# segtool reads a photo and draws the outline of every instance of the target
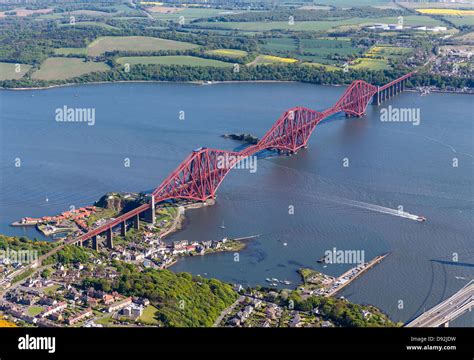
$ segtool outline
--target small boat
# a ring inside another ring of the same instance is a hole
[[[280,281],[276,278],[275,278],[270,279],[274,282],[277,282]]]
[[[275,287],[279,285],[276,283],[271,283],[270,286],[271,286]]]
[[[285,241],[285,243],[283,243],[283,246],[287,246],[288,245]]]
[[[290,285],[292,283],[290,281],[286,280],[285,280],[282,282],[286,285]]]
[[[224,223],[224,222],[223,220],[222,225],[220,225],[221,230],[222,229],[225,229],[226,227]]]
[[[319,259],[318,258],[317,263],[326,263],[326,257],[325,255],[323,256]]]
[[[268,282],[272,282],[272,280],[268,278],[264,279]]]

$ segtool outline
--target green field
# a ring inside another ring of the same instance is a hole
[[[212,50],[206,51],[207,54],[221,56],[231,58],[238,58],[247,56],[248,53],[246,51],[231,49],[215,49],[217,50]]]
[[[41,313],[44,309],[43,307],[39,306],[32,306],[28,308],[27,313],[29,316],[33,316],[33,317]]]
[[[19,64],[18,68],[17,64],[0,62],[0,80],[11,80],[18,79],[22,78],[31,67],[30,65],[23,64]]]
[[[382,59],[360,58],[362,59],[357,59],[354,64],[350,66],[351,68],[356,69],[361,69],[363,68],[373,70],[383,70],[390,69],[390,67],[387,61],[388,60]]]
[[[391,45],[383,44],[373,46],[365,52],[362,56],[355,60],[353,64],[349,67],[356,69],[361,69],[363,68],[373,70],[385,70],[391,68],[389,60],[396,60],[402,57],[410,55],[412,53],[412,49],[404,47],[399,47]]]
[[[117,37],[109,36],[100,37],[88,45],[88,54],[92,56],[96,56],[108,51],[138,51],[136,52],[145,51],[176,50],[185,50],[195,48],[198,46],[197,45],[189,43],[144,36],[119,36]]]
[[[128,64],[132,65],[143,64],[171,65],[199,66],[210,67],[230,67],[234,64],[221,61],[210,59],[206,59],[193,56],[145,56],[141,57],[137,56],[138,57],[123,57],[116,59],[119,64]]]
[[[61,285],[55,284],[54,285],[46,287],[44,290],[44,292],[45,294],[50,296],[54,295],[59,288],[61,288]]]
[[[332,64],[338,62],[332,58],[341,56],[344,57],[355,54],[361,54],[362,50],[356,47],[352,46],[351,42],[344,39],[340,40],[336,39],[321,38],[317,39],[301,39],[298,46],[297,40],[292,38],[271,38],[261,47],[265,50],[276,53],[285,54],[291,53],[289,54],[305,61],[317,62],[325,64]]]
[[[356,18],[315,21],[295,21],[294,25],[291,25],[286,21],[252,22],[199,22],[194,24],[201,27],[216,27],[224,29],[231,29],[247,31],[262,31],[279,30],[302,31],[324,31],[341,26],[354,25],[372,25],[375,23],[397,23],[397,18],[393,17],[367,18]],[[410,15],[403,18],[406,25],[424,25],[431,26],[440,25],[444,24],[440,21],[427,16]]]
[[[292,58],[281,57],[269,55],[258,55],[255,60],[248,64],[249,66],[254,65],[265,65],[276,64],[280,64],[284,63],[285,64],[289,64],[297,62],[297,60]]]
[[[313,66],[322,67],[327,71],[341,71],[344,69],[341,67],[337,67],[333,65],[324,64],[320,63],[312,62],[310,63],[303,63],[303,65]]]
[[[82,59],[72,58],[53,57],[45,60],[41,65],[39,70],[35,71],[32,75],[32,79],[45,80],[63,80],[79,76],[87,73],[99,71],[105,71],[109,70],[109,66],[104,63],[98,62],[87,62]]]
[[[138,320],[144,323],[152,325],[156,325],[160,323],[155,319],[155,314],[158,310],[157,308],[151,305],[150,305],[146,307],[145,307],[142,315]]]
[[[217,9],[203,8],[178,8],[179,11],[166,13],[152,12],[153,17],[158,20],[178,22],[180,17],[184,17],[184,23],[188,25],[190,21],[201,18],[207,18],[212,17],[224,12],[224,10]]]
[[[59,49],[54,49],[54,53],[60,55],[86,55],[87,53],[87,49],[85,48],[57,48]]]
[[[444,18],[453,23],[457,26],[461,26],[465,25],[474,26],[474,16],[448,16]]]
[[[297,47],[296,40],[293,38],[288,38],[284,37],[286,38],[273,38],[267,39],[264,45],[262,45],[262,49],[271,52],[279,52],[277,53],[286,52],[292,52],[297,51]]]

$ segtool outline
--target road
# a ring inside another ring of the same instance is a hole
[[[425,312],[415,319],[404,325],[407,327],[439,327],[446,324],[449,324],[449,321],[453,320],[467,311],[470,311],[474,303],[474,281],[470,281],[469,283],[456,293],[436,306]]]

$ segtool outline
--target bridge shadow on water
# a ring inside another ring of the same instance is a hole
[[[439,263],[444,265],[448,265],[466,267],[474,267],[474,263],[470,263],[454,261],[440,260],[434,259],[429,260],[434,263]]]

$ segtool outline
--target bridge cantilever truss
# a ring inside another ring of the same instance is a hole
[[[298,106],[285,111],[256,145],[250,146],[239,152],[206,148],[195,149],[152,193],[152,200],[150,204],[145,204],[98,228],[92,230],[76,239],[72,239],[69,243],[81,243],[107,231],[111,242],[112,233],[111,229],[121,223],[125,229],[125,221],[135,217],[137,223],[139,214],[150,209],[154,210],[154,204],[168,200],[185,199],[189,200],[202,201],[215,197],[216,191],[229,171],[237,164],[245,158],[265,149],[274,149],[291,152],[295,152],[306,145],[310,136],[318,124],[329,116],[342,111],[348,116],[354,116],[359,117],[364,115],[368,105],[373,98],[378,105],[381,101],[380,94],[389,94],[390,89],[394,95],[397,90],[402,91],[401,84],[413,74],[412,72],[382,87],[377,87],[361,80],[354,81],[345,91],[335,105],[321,112]]]

